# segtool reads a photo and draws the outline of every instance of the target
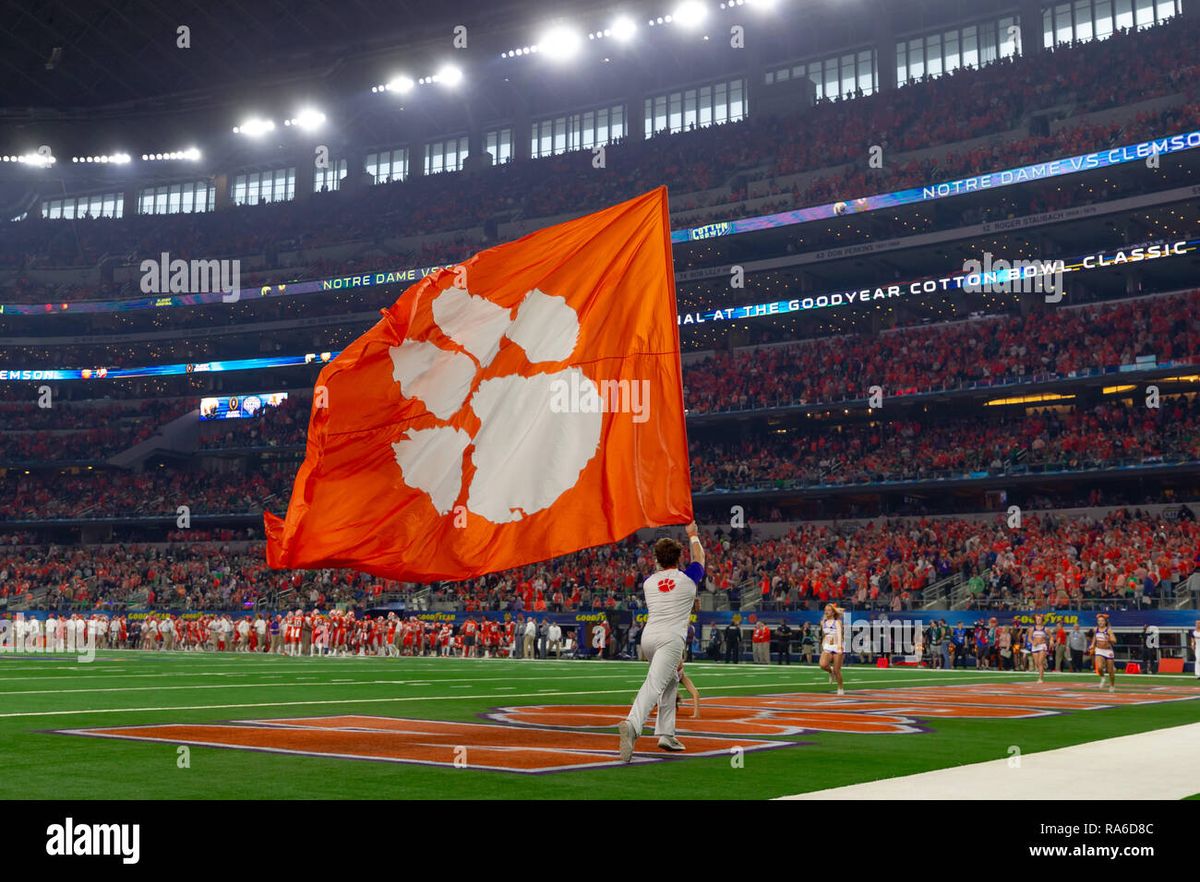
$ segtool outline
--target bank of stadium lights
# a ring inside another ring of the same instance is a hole
[[[6,155],[0,156],[0,161],[8,163],[17,163],[36,167],[45,168],[55,164],[57,160],[53,155],[33,152],[29,153],[16,155]]]
[[[649,19],[648,24],[652,27],[673,24],[689,30],[697,28],[703,24],[708,15],[708,7],[700,0],[683,0],[671,13],[655,18]]]
[[[72,156],[72,163],[91,163],[104,164],[123,165],[128,164],[131,160],[131,156],[126,153],[118,153],[114,154],[81,156]]]
[[[306,131],[314,131],[320,129],[327,119],[324,113],[312,108],[305,108],[298,112],[296,117],[286,120],[284,124],[287,127],[294,127]]]
[[[162,153],[156,153],[142,154],[140,158],[144,161],[198,161],[201,157],[201,152],[196,147],[192,147],[185,150]]]
[[[576,56],[579,52],[583,42],[581,34],[570,26],[559,24],[549,28],[539,36],[537,44],[538,50],[544,56],[556,61],[566,61]]]
[[[453,65],[446,64],[434,74],[430,76],[420,78],[417,85],[428,85],[437,83],[450,88],[454,88],[462,82],[464,75],[461,69]]]
[[[239,125],[233,128],[234,134],[242,134],[251,137],[259,137],[275,129],[275,125],[274,120],[252,117],[245,120]]]
[[[415,87],[415,82],[410,77],[403,75],[395,76],[385,84],[376,85],[372,87],[372,93],[392,92],[403,95],[409,93]]]
[[[597,40],[611,38],[623,43],[631,41],[636,34],[637,27],[633,20],[625,16],[621,16],[614,20],[609,27],[588,34],[588,40]]]

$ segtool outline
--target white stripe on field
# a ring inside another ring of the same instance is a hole
[[[913,800],[1024,800],[1048,798],[1079,800],[1114,800],[1181,799],[1200,791],[1200,722],[1001,759],[783,797],[790,800],[848,800],[852,799]]]
[[[163,706],[37,711],[0,713],[0,719],[11,718],[67,716],[101,714],[236,709],[266,707],[292,707],[336,705],[415,702],[444,700],[461,701],[471,700],[490,701],[502,698],[506,701],[516,698],[529,698],[568,697],[588,695],[622,695],[632,700],[634,690],[630,686],[619,689],[537,692],[499,696],[493,693],[477,695],[413,696],[377,698],[351,698],[326,700],[290,701],[190,706]],[[793,682],[765,683],[713,686],[705,686],[704,692],[753,688],[796,688],[797,684]],[[909,682],[904,680],[888,681],[878,680],[854,681],[855,686],[873,683],[892,682]],[[450,688],[470,688],[468,685]]]

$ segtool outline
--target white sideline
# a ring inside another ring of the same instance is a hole
[[[840,800],[863,799],[900,800],[1030,800],[1035,799],[1112,800],[1180,799],[1200,792],[1200,722],[1019,756],[1020,767],[1012,767],[1008,758],[782,797],[786,800]]]

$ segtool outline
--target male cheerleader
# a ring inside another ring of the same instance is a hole
[[[686,748],[675,738],[676,700],[679,683],[677,673],[683,657],[688,625],[696,602],[697,584],[704,576],[705,554],[694,522],[686,526],[692,560],[682,572],[678,568],[683,547],[673,539],[661,538],[654,544],[654,554],[658,569],[643,585],[648,616],[641,640],[642,651],[649,662],[649,670],[626,719],[619,723],[620,757],[623,762],[631,761],[636,741],[651,710],[657,706],[655,729],[660,749],[681,751]]]
[[[1109,625],[1109,617],[1105,614],[1101,613],[1097,615],[1097,624],[1089,650],[1093,654],[1096,672],[1101,677],[1097,688],[1104,688],[1105,674],[1107,673],[1109,691],[1115,691],[1115,637]]]

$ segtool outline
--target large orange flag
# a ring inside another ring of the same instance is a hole
[[[285,521],[266,513],[269,564],[276,568],[350,567],[406,582],[468,578],[619,540],[641,527],[686,523],[692,512],[666,189],[660,188],[638,198],[479,253],[459,266],[434,273],[405,291],[379,322],[322,370],[314,393],[305,460],[299,470]]]

